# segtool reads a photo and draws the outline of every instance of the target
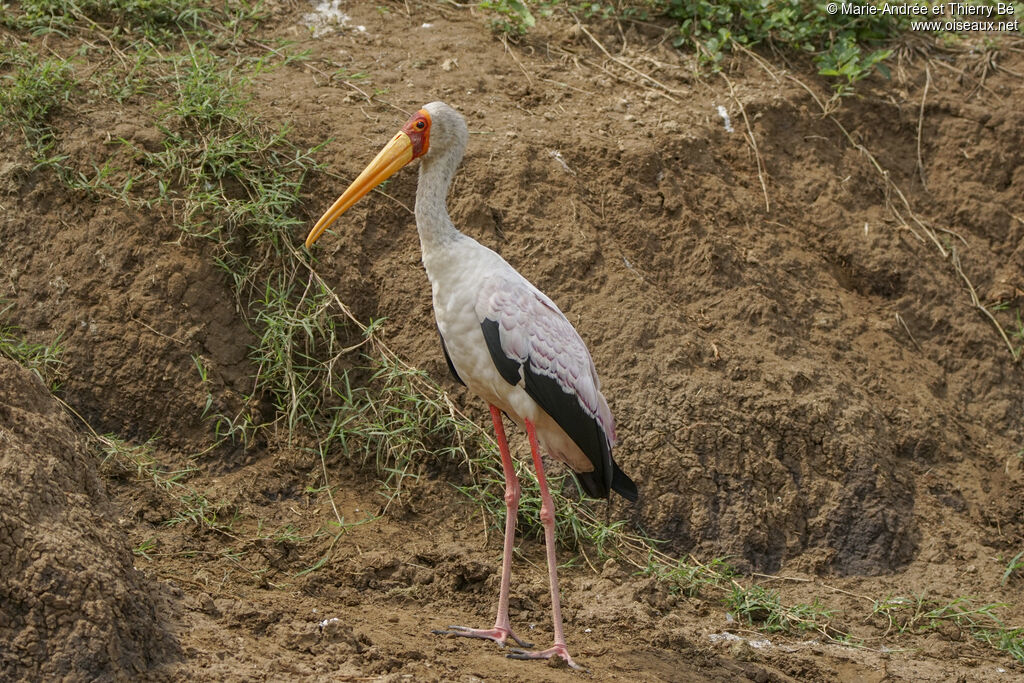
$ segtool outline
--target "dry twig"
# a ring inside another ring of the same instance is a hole
[[[762,189],[766,205],[766,213],[770,213],[771,207],[765,179],[765,172],[763,160],[759,152],[758,146],[743,104],[736,94],[735,89],[730,79],[726,76],[724,72],[719,72],[729,87],[730,95],[739,108],[746,127],[749,140],[755,155],[758,176]]]
[[[923,121],[926,99],[931,82],[930,69],[926,64],[926,79],[921,102],[917,131],[916,141],[917,165],[921,180],[922,186],[927,191],[927,185],[921,152],[921,145]]]
[[[674,102],[680,101],[673,94],[684,94],[672,89],[659,81],[635,68],[623,60],[611,55],[608,51],[586,28],[574,15],[572,15],[580,29],[609,59],[656,86],[661,89],[663,95]]]

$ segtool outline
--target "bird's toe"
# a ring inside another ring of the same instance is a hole
[[[575,670],[582,671],[586,669],[575,663],[564,645],[556,645],[546,650],[540,651],[536,651],[518,648],[511,648],[506,656],[507,658],[519,660],[535,660],[539,659],[550,660],[557,660]]]
[[[516,643],[523,647],[532,647],[532,644],[521,639],[513,632],[509,629],[497,627],[486,629],[473,628],[459,625],[450,625],[445,629],[436,629],[431,632],[437,635],[446,635],[460,637],[466,637],[491,640],[502,647],[506,647],[506,640],[510,638]]]

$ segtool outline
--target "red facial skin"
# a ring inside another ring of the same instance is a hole
[[[420,157],[428,151],[429,145],[429,134],[431,123],[431,118],[428,112],[421,108],[417,113],[412,116],[401,129],[409,138],[412,144],[413,154],[414,159]]]

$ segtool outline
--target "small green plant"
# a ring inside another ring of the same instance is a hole
[[[1010,332],[1010,336],[1014,343],[1016,343],[1016,347],[1013,353],[1015,360],[1020,360],[1024,355],[1024,318],[1022,318],[1022,309],[1018,308],[1016,312],[1016,317]]]
[[[1013,579],[1019,578],[1024,575],[1024,550],[1023,550],[1010,559],[1002,575],[1001,584],[1005,585]],[[1020,452],[1024,455],[1024,449]]]
[[[157,545],[156,539],[151,537],[143,541],[132,550],[133,554],[144,558],[150,561],[152,558],[150,553],[154,552]]]
[[[815,60],[821,75],[839,79],[835,89],[842,93],[848,92],[856,82],[870,75],[875,68],[887,78],[891,75],[884,62],[893,52],[889,49],[877,49],[867,53],[851,36],[833,45],[831,49],[817,56]]]
[[[980,628],[973,630],[972,634],[975,638],[984,642],[996,649],[1004,652],[1013,657],[1020,663],[1024,663],[1024,628],[998,628]]]
[[[679,34],[675,44],[695,43],[705,61],[717,65],[733,44],[748,46],[766,43],[812,54],[821,74],[839,79],[837,87],[844,90],[876,69],[889,76],[883,61],[892,53],[886,49],[866,47],[894,38],[910,26],[905,17],[871,14],[864,15],[828,14],[823,4],[809,4],[800,0],[726,0],[719,2],[704,0],[668,0],[663,5],[665,14],[679,22]]]
[[[490,19],[491,30],[498,35],[516,38],[523,35],[536,24],[536,20],[524,0],[486,0],[480,3],[481,8],[494,13],[497,17]]]
[[[69,101],[75,83],[73,70],[68,62],[56,57],[42,57],[25,45],[0,53],[0,68],[9,68],[9,72],[0,76],[0,127],[13,126],[21,132],[28,146],[41,161],[55,143],[54,133],[49,124],[50,116]]]
[[[14,304],[10,303],[0,310],[0,354],[18,363],[33,372],[52,392],[56,392],[60,387],[62,360],[62,348],[60,344],[60,335],[48,344],[32,343],[23,338],[21,329],[17,326],[6,322],[5,319]]]
[[[810,604],[784,605],[776,591],[769,590],[759,585],[752,585],[746,588],[736,585],[725,601],[736,617],[767,632],[827,631],[834,614],[816,601]]]
[[[182,33],[198,29],[203,15],[207,12],[197,0],[21,0],[16,6],[4,5],[0,24],[14,30],[30,31],[34,33],[52,32],[66,35],[76,30],[99,31],[109,37],[120,40],[127,36],[129,40],[142,37],[152,42],[166,42],[180,37]]]

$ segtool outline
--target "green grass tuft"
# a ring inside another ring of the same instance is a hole
[[[810,604],[784,605],[777,592],[758,585],[752,585],[746,588],[736,585],[725,602],[738,619],[767,632],[777,632],[794,633],[805,631],[814,631],[827,630],[835,614],[816,601]]]
[[[50,32],[67,35],[77,30],[96,31],[116,40],[126,37],[130,39],[142,37],[153,42],[163,42],[180,37],[183,33],[200,28],[203,15],[208,12],[198,0],[21,0],[15,5],[3,5],[3,13],[0,17],[0,24],[10,29],[39,33]]]
[[[921,634],[939,630],[943,624],[952,624],[976,638],[1012,656],[1024,664],[1024,628],[1006,626],[997,612],[1009,606],[1002,603],[988,603],[979,605],[970,597],[958,597],[948,602],[926,597],[890,597],[874,602],[872,614],[884,617],[889,624],[886,632],[911,633]]]
[[[1000,584],[1005,585],[1012,580],[1024,576],[1024,550],[1023,550],[1010,559],[1003,573]],[[1024,454],[1024,450],[1020,453]]]
[[[0,69],[6,69],[7,73],[0,75],[0,126],[14,128],[20,131],[28,147],[39,160],[54,146],[54,134],[49,124],[50,116],[68,102],[75,85],[74,72],[67,61],[54,57],[43,58],[26,46],[22,45],[0,51]]]
[[[8,312],[14,304],[9,304],[0,310],[0,354],[18,363],[32,372],[53,392],[58,391],[60,387],[62,360],[62,349],[59,335],[49,344],[32,343],[24,339],[20,328],[5,321]]]

